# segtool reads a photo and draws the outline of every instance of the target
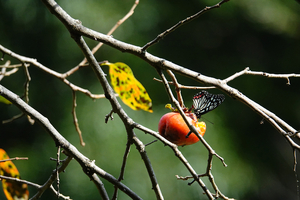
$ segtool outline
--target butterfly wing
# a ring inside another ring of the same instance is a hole
[[[202,91],[193,96],[193,101],[194,113],[195,113],[198,119],[200,119],[201,115],[202,115],[214,109],[220,105],[225,99],[225,96],[222,94],[211,94],[206,91]]]

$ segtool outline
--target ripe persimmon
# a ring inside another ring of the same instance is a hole
[[[186,138],[186,136],[190,131],[190,130],[184,121],[181,115],[177,112],[171,112],[162,116],[159,122],[158,129],[159,133],[165,138],[171,142],[179,146],[190,145],[195,143],[199,141],[199,139],[194,133],[190,134],[188,138]],[[205,122],[198,122],[196,115],[193,113],[187,112],[185,114],[190,123],[195,127],[199,134],[203,136],[204,135],[206,130],[206,126]]]

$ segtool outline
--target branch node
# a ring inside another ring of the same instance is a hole
[[[115,119],[113,117],[113,112],[114,112],[112,108],[110,112],[110,113],[105,116],[105,123],[107,123],[110,117],[111,120]]]
[[[289,77],[285,78],[287,79],[287,83],[285,84],[290,85],[291,85],[290,82]]]
[[[5,53],[2,51],[1,50],[2,54],[2,57],[0,59],[2,62],[4,59]]]

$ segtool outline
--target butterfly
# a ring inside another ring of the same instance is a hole
[[[198,119],[202,118],[201,117],[201,115],[205,114],[210,111],[214,109],[220,105],[225,99],[225,96],[222,94],[211,94],[206,91],[202,90],[202,91],[194,95],[193,100],[193,104],[194,112]]]

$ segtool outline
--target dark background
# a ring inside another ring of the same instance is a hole
[[[300,4],[295,1],[271,0],[241,0],[225,3],[220,8],[212,10],[180,28],[149,49],[148,52],[205,75],[223,79],[250,66],[250,70],[274,73],[300,73]],[[214,159],[213,172],[217,185],[226,196],[238,199],[296,199],[297,195],[295,174],[293,170],[293,152],[291,147],[281,135],[268,123],[260,125],[261,117],[241,103],[227,96],[225,102],[216,110],[205,115],[203,120],[208,124],[205,138],[218,154],[224,158],[228,167],[224,168],[218,159]],[[122,124],[118,117],[106,124],[103,117],[110,112],[110,104],[104,99],[94,101],[78,92],[77,113],[86,147],[81,147],[72,120],[72,92],[68,87],[56,78],[30,65],[29,69],[32,80],[30,84],[30,105],[46,116],[61,134],[103,169],[118,177],[126,141],[126,134]],[[81,52],[64,26],[48,10],[41,1],[18,0],[2,1],[0,3],[0,44],[19,54],[36,59],[45,66],[62,73],[75,66],[83,59]],[[10,157],[27,156],[29,161],[15,161],[23,179],[43,185],[57,164],[48,158],[56,156],[56,147],[46,131],[38,124],[30,125],[24,117],[7,124],[0,124],[0,148],[5,149]],[[140,2],[134,13],[113,35],[116,39],[136,45],[142,46],[173,25],[207,6],[214,5],[217,1],[202,0],[180,1],[163,1],[153,0]],[[228,84],[269,110],[295,128],[299,130],[300,113],[299,92],[300,78],[290,78],[291,85],[287,85],[286,79],[274,79],[257,76],[243,75]],[[97,60],[108,60],[112,62],[124,62],[131,67],[137,79],[144,85],[153,101],[153,114],[142,111],[133,111],[124,105],[125,111],[137,122],[156,131],[160,116],[169,111],[164,108],[165,104],[170,102],[161,83],[152,80],[158,76],[155,70],[142,60],[132,55],[120,52],[104,45],[96,54]],[[175,175],[185,176],[189,173],[168,147],[164,147],[162,143],[158,142],[146,147],[165,199],[200,199],[206,199],[198,185],[188,186],[186,181],[177,181]],[[127,13],[134,1],[130,0],[112,0],[84,1],[57,1],[73,18],[78,19],[87,27],[106,34],[114,24]],[[61,192],[73,199],[98,199],[99,195],[96,188],[83,173],[79,165],[73,160],[65,173],[61,175]],[[155,199],[143,162],[134,146],[130,154],[124,182],[144,199]],[[73,83],[100,95],[103,91],[92,70],[87,66],[67,79]],[[198,173],[203,173],[206,167],[208,153],[200,143],[180,149]],[[23,94],[25,76],[22,67],[17,73],[2,80],[1,84],[19,95]],[[7,120],[20,112],[12,105],[0,104],[0,120]],[[182,90],[186,106],[191,107],[191,99],[196,90]],[[199,83],[178,75],[177,77],[181,84],[200,86]],[[155,139],[137,130],[136,133],[145,144]],[[55,199],[55,195],[47,190],[41,199]],[[113,189],[112,185],[102,180],[111,197]],[[20,63],[6,55],[0,65],[9,60],[14,64]],[[97,44],[93,41],[86,39],[91,48]],[[121,191],[119,199],[129,199]],[[37,192],[35,188],[29,187],[31,195]],[[215,89],[210,93],[222,93]],[[208,181],[204,178],[205,183],[211,188]],[[0,199],[6,198],[0,192]]]

